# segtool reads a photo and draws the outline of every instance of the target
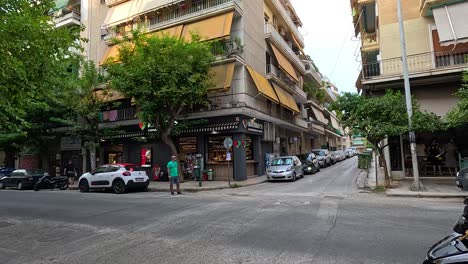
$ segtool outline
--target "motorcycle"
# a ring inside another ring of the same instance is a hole
[[[453,229],[454,232],[448,236],[444,238],[431,247],[427,253],[426,259],[422,264],[441,264],[464,263],[468,263],[468,198],[465,198],[464,202],[465,206],[463,214],[459,218]]]
[[[39,191],[41,189],[50,189],[59,188],[60,190],[64,190],[68,189],[69,185],[69,181],[68,177],[63,176],[53,177],[43,176],[42,178],[37,181],[34,185],[34,189],[35,191]]]

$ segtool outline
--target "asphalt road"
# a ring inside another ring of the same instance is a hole
[[[55,263],[211,263],[370,263],[421,263],[427,249],[434,243],[448,233],[463,208],[462,200],[452,200],[389,198],[379,194],[360,193],[354,186],[358,172],[355,159],[345,161],[295,182],[268,183],[237,189],[172,196],[166,193],[132,193],[121,195],[109,193],[80,193],[76,191],[28,191],[0,190],[0,264]]]

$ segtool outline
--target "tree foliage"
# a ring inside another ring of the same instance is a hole
[[[461,88],[460,88],[456,94],[456,95],[459,99],[460,100],[455,108],[447,114],[447,120],[449,124],[450,127],[457,127],[462,125],[468,123],[468,71],[465,71],[463,75],[462,84]]]
[[[166,35],[161,36],[149,35],[143,35],[138,32],[133,32],[131,39],[125,39],[119,51],[119,58],[112,59],[108,62],[117,61],[121,63],[108,63],[107,68],[111,87],[120,91],[130,98],[134,99],[141,112],[141,118],[146,123],[154,124],[161,138],[170,148],[173,153],[178,153],[171,138],[176,121],[182,118],[182,114],[184,110],[195,104],[205,104],[207,100],[207,90],[212,84],[210,72],[210,66],[213,59],[209,44],[201,41],[195,36],[189,41]]]
[[[78,39],[80,29],[64,28],[55,28],[47,12],[55,6],[52,0],[44,1],[18,0],[12,1],[0,0],[0,69],[0,113],[0,142],[7,144],[15,143],[29,136],[36,130],[34,116],[39,117],[43,114],[53,110],[57,103],[56,97],[65,89],[70,88],[71,65],[76,64],[78,57],[70,48],[79,49]]]

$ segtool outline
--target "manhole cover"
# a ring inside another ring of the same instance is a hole
[[[0,228],[2,228],[14,225],[13,223],[3,222],[0,221]]]
[[[275,205],[279,205],[294,206],[301,206],[310,204],[310,202],[306,201],[277,201],[273,204]]]

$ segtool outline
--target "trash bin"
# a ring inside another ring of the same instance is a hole
[[[199,181],[201,176],[201,174],[200,167],[196,165],[195,167],[194,165],[194,176],[195,180]]]
[[[358,154],[358,168],[363,169],[368,169],[372,159],[372,152],[367,152],[366,150],[366,152]]]
[[[208,179],[209,181],[213,181],[213,169],[209,168],[211,169],[208,169],[207,175],[208,173]]]

